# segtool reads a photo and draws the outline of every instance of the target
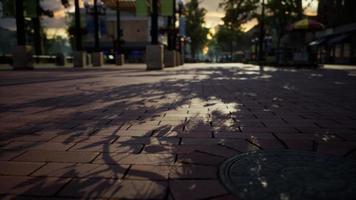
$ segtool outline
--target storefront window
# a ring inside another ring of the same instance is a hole
[[[343,46],[339,45],[336,45],[335,52],[335,58],[341,58],[341,47]]]
[[[351,56],[351,50],[350,45],[351,44],[348,43],[344,44],[344,58],[350,58]]]

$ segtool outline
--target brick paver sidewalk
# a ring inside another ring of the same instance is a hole
[[[75,198],[166,199],[234,199],[219,182],[217,171],[222,161],[239,153],[256,150],[291,149],[317,152],[356,159],[356,70],[339,70],[333,69],[303,70],[266,68],[262,70],[257,67],[237,64],[197,64],[152,72],[145,71],[143,66],[128,66],[114,70],[81,70],[17,72],[0,72],[0,130],[0,193],[5,199],[17,196],[35,198],[42,197]]]

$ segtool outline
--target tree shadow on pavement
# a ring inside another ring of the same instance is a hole
[[[225,188],[221,185],[217,176],[218,167],[226,159],[237,154],[256,150],[291,149],[335,154],[341,156],[355,158],[356,143],[352,142],[354,138],[356,117],[353,112],[355,93],[346,95],[343,91],[355,86],[356,80],[341,73],[319,70],[319,76],[315,71],[284,69],[264,68],[263,74],[254,66],[242,67],[223,66],[204,68],[186,68],[154,73],[147,72],[131,76],[140,79],[151,78],[151,82],[118,85],[114,84],[96,85],[93,91],[86,85],[77,85],[85,89],[63,95],[51,96],[22,103],[2,105],[0,109],[7,116],[0,118],[1,124],[13,123],[16,118],[19,126],[11,129],[3,124],[0,147],[1,169],[15,164],[26,169],[26,163],[36,163],[40,165],[13,176],[12,172],[1,172],[3,177],[1,181],[8,182],[8,186],[0,190],[1,194],[12,196],[33,197],[111,198],[128,199],[186,199],[233,198]],[[337,81],[343,81],[346,85],[336,85]]]

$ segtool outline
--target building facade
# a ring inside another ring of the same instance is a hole
[[[326,30],[316,33],[317,41],[313,44],[317,44],[318,59],[320,63],[343,64],[356,64],[356,0],[320,0],[319,4],[318,13],[318,20],[326,26]]]

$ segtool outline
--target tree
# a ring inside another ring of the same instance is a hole
[[[244,24],[257,16],[257,9],[259,6],[259,0],[223,0],[223,2],[219,5],[225,12],[225,16],[221,19],[223,20],[225,25],[230,26],[234,29],[239,30],[241,29],[242,24]]]
[[[280,48],[281,39],[286,32],[286,27],[290,24],[294,22],[303,18],[305,9],[307,9],[309,5],[303,7],[302,0],[268,0],[266,5],[267,11],[266,23],[271,27],[272,27],[274,33],[276,37],[276,48],[278,52]]]
[[[185,6],[187,7],[186,15],[187,23],[186,21],[187,36],[191,38],[191,47],[192,57],[195,58],[198,52],[200,52],[204,47],[207,44],[208,40],[207,36],[209,32],[209,29],[204,26],[205,22],[205,16],[207,12],[207,10],[199,7],[199,1],[197,0],[193,0]]]
[[[258,15],[257,11],[259,6],[259,0],[223,0],[219,7],[225,11],[225,15],[222,19],[224,23],[224,25],[219,26],[219,29],[216,35],[216,37],[221,49],[225,51],[230,51],[231,60],[233,58],[233,54],[236,50],[236,46],[240,43],[241,44],[243,36],[243,32],[242,25],[253,19],[257,17]]]
[[[214,36],[218,44],[219,48],[220,49],[225,52],[230,52],[230,56],[232,60],[233,56],[233,55],[236,50],[238,50],[237,47],[238,46],[243,47],[241,46],[245,46],[242,43],[244,35],[244,34],[241,30],[231,27],[233,26],[228,26],[224,24],[225,25],[219,25],[217,32]]]
[[[292,23],[300,17],[300,8],[296,1],[284,0],[269,0],[266,5],[267,11],[266,23],[272,27],[273,27],[272,33],[273,31],[276,37],[276,46],[277,52],[280,48],[280,45],[282,36],[285,34],[286,28],[288,25]]]
[[[298,18],[300,19],[304,16],[304,12],[302,0],[295,0],[296,9]]]
[[[34,3],[35,3],[35,10],[33,10],[32,17],[32,21],[34,33],[34,45],[35,53],[38,55],[42,54],[42,47],[44,32],[41,26],[41,19],[44,15],[45,16],[52,18],[54,17],[54,15],[53,11],[49,10],[47,10],[41,6],[41,0],[33,0],[31,1],[27,0],[24,4],[30,7],[34,5],[30,5]],[[70,5],[69,4],[68,0],[61,0],[61,2],[64,7],[68,7]]]

